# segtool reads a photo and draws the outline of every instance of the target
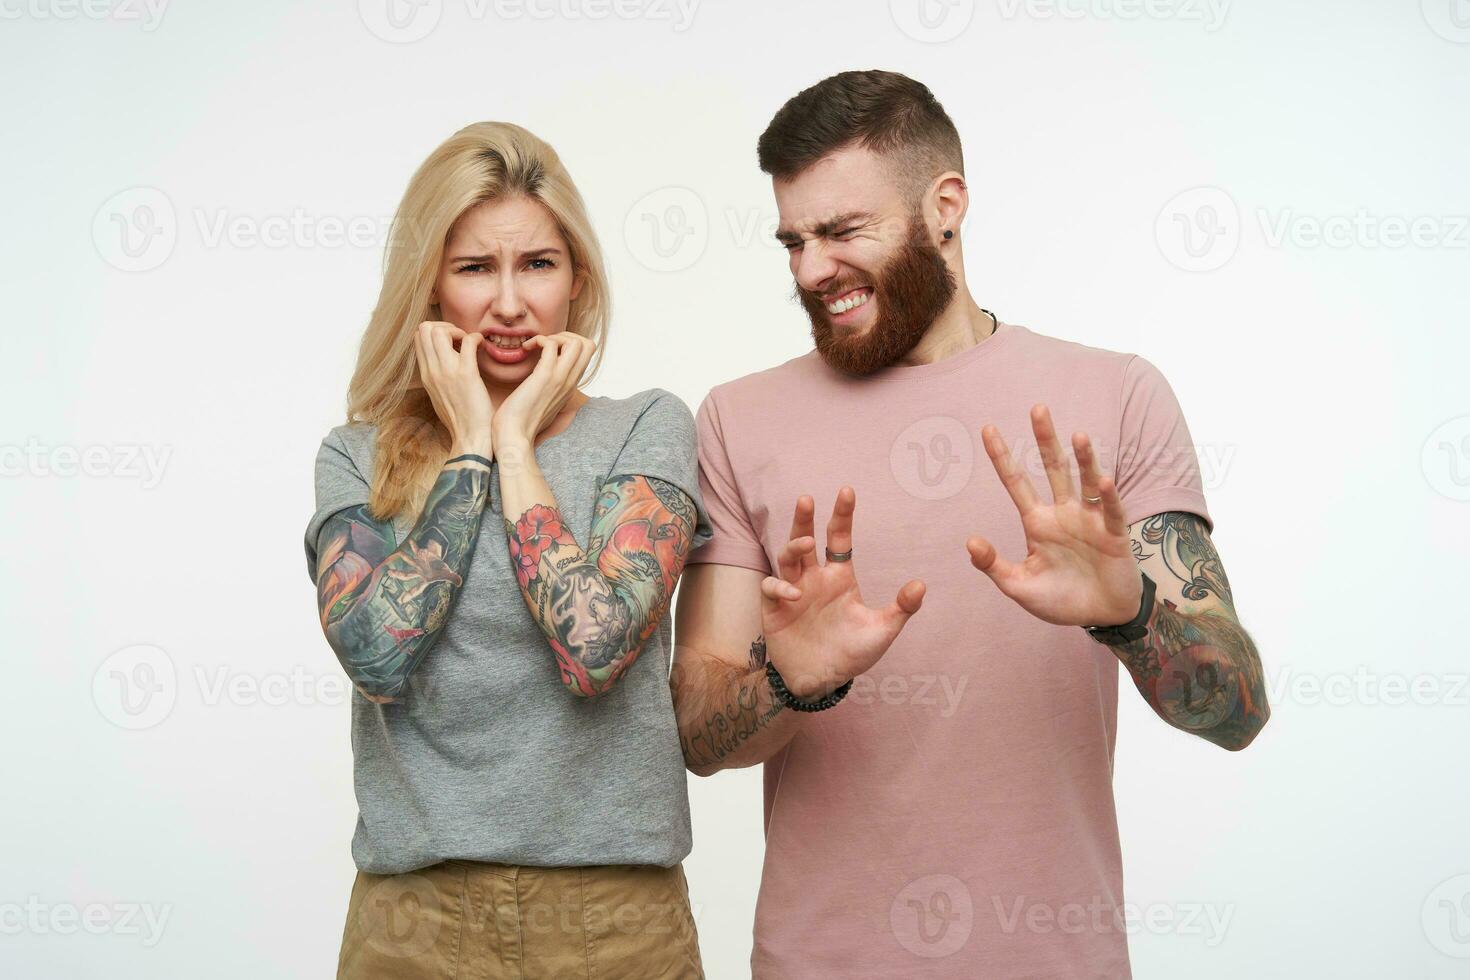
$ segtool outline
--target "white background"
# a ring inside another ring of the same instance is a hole
[[[1469,135],[1470,5],[1463,0],[1067,0],[833,2],[420,0],[391,22],[382,2],[220,4],[0,0],[4,342],[5,681],[0,688],[5,757],[0,907],[0,971],[11,977],[323,977],[333,971],[353,869],[347,847],[355,818],[344,688],[319,627],[301,546],[318,441],[340,418],[356,346],[377,292],[383,231],[414,167],[450,132],[480,118],[518,121],[557,146],[589,204],[610,265],[616,315],[596,395],[666,387],[695,407],[712,385],[795,356],[811,345],[773,229],[771,188],[755,166],[754,141],[784,99],[835,70],[886,66],[929,83],[962,131],[973,204],[963,239],[976,300],[1032,330],[1147,356],[1170,378],[1198,444],[1220,551],[1272,683],[1273,720],[1251,749],[1234,755],[1163,726],[1123,680],[1116,776],[1128,899],[1140,912],[1130,947],[1138,978],[1465,976],[1470,969],[1465,557],[1470,551]],[[761,853],[759,776],[754,770],[691,781],[696,848],[686,865],[711,978],[745,977]]]

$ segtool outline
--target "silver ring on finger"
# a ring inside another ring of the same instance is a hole
[[[851,560],[852,556],[852,549],[842,552],[834,552],[829,548],[824,548],[826,557],[829,561],[840,562],[846,562]]]
[[[1084,495],[1083,500],[1090,504],[1094,504],[1101,503],[1103,498],[1101,496],[1093,497],[1089,497]]]

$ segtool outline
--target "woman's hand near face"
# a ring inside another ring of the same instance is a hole
[[[520,444],[527,448],[533,447],[536,435],[558,416],[573,393],[596,348],[595,342],[578,334],[565,331],[554,334],[533,336],[524,341],[527,348],[540,347],[540,355],[534,369],[499,406],[492,422],[493,440],[496,445]]]
[[[420,375],[437,415],[449,431],[453,440],[451,457],[471,452],[491,458],[493,449],[492,429],[493,405],[478,366],[478,351],[482,335],[469,333],[451,323],[439,321],[425,321],[420,324],[415,337],[416,356]],[[454,342],[459,342],[459,349],[455,351]]]

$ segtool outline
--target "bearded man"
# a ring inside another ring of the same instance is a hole
[[[756,979],[1130,977],[1112,777],[1119,665],[1166,724],[1233,751],[1249,745],[1269,717],[1260,658],[1239,620],[1215,545],[1194,447],[1177,399],[1161,372],[1144,358],[1057,339],[999,319],[978,305],[967,287],[960,230],[969,205],[959,136],[928,87],[895,72],[843,72],[797,94],[779,110],[757,144],[761,168],[771,176],[797,297],[810,317],[815,349],[777,366],[715,387],[697,410],[701,490],[715,536],[689,556],[677,610],[673,690],[686,766],[698,775],[763,763],[766,846],[751,964]],[[1070,453],[1057,436],[1052,413],[1071,432]],[[816,499],[832,506],[821,530],[815,526]]]

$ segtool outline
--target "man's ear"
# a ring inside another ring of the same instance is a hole
[[[961,174],[950,170],[937,178],[931,193],[931,200],[937,217],[941,238],[944,230],[949,230],[958,235],[968,210],[968,194],[964,178]]]

